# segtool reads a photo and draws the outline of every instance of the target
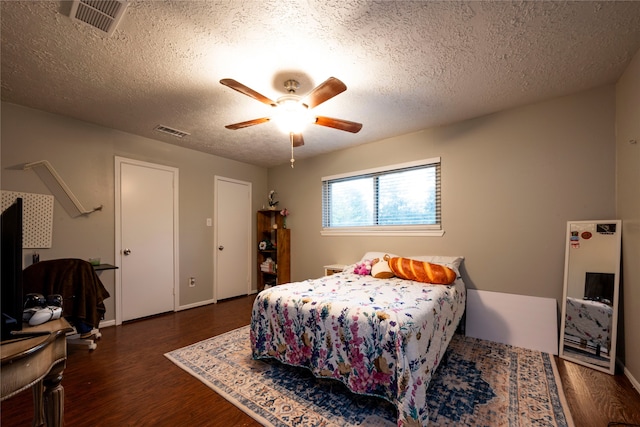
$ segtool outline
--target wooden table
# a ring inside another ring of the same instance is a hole
[[[34,404],[34,415],[33,426],[40,426],[45,424],[45,416],[47,426],[64,426],[64,391],[61,382],[66,363],[67,354],[66,333],[73,330],[65,319],[58,319],[33,327],[25,326],[16,338],[23,338],[4,342],[0,345],[1,363],[1,401],[9,398],[27,389],[32,388]],[[42,335],[27,337],[33,333],[41,333]]]

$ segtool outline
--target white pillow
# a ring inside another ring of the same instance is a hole
[[[443,265],[450,268],[455,271],[457,276],[460,277],[460,273],[459,268],[464,258],[463,256],[437,256],[421,255],[419,256],[408,256],[407,258]],[[385,255],[389,255],[390,258],[399,257],[399,255],[387,252],[381,252],[374,251],[365,253],[361,259],[358,262],[348,266],[342,271],[346,273],[352,273],[355,268],[356,264],[368,260],[372,260],[376,258],[383,260]]]
[[[399,255],[397,255],[387,252],[366,252],[359,262],[362,262],[366,260],[372,260],[376,258],[383,259],[385,255],[389,255],[391,257],[399,257]]]
[[[463,256],[427,256],[424,255],[420,256],[411,256],[405,257],[412,259],[431,263],[436,264],[443,265],[450,268],[455,271],[457,276],[460,277],[460,273],[459,268],[464,258]]]

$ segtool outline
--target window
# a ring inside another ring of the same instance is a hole
[[[341,234],[412,235],[443,235],[441,224],[440,189],[440,157],[408,163],[322,178],[323,197],[322,206],[323,235]]]

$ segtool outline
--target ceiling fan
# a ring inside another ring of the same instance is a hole
[[[297,95],[296,91],[300,86],[299,82],[291,79],[284,82],[284,86],[288,93],[274,101],[233,79],[223,79],[219,82],[226,86],[261,102],[277,109],[273,116],[260,118],[228,125],[224,128],[235,130],[275,120],[283,130],[289,134],[292,150],[292,168],[293,166],[293,147],[304,146],[304,140],[301,132],[306,124],[315,124],[353,133],[357,133],[362,128],[362,124],[350,121],[322,116],[314,116],[310,110],[341,93],[347,89],[346,85],[336,77],[331,77],[316,87],[304,97]]]

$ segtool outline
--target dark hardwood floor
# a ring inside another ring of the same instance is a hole
[[[623,374],[619,373],[612,375],[585,367],[556,357],[559,373],[561,377],[564,392],[570,407],[571,413],[576,427],[609,426],[613,427],[632,426],[640,426],[640,394],[635,390],[627,377]]]
[[[128,323],[122,326],[101,329],[103,336],[95,351],[71,347],[63,381],[65,389],[65,420],[66,426],[249,426],[261,425],[164,357],[164,353],[248,324],[254,295],[221,302],[216,304]],[[640,396],[623,375],[613,376],[559,360],[558,367],[576,427],[606,426],[611,422],[621,422],[640,425]],[[2,427],[29,426],[32,421],[32,395],[27,391],[1,403],[1,423]]]

